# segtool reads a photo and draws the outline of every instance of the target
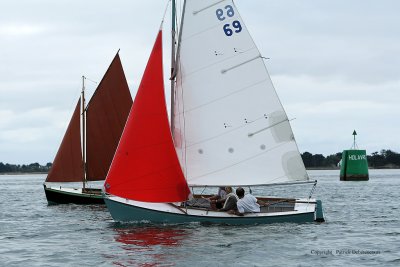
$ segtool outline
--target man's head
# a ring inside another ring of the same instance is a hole
[[[233,189],[232,191],[232,187],[229,186],[225,187],[226,194],[227,193],[229,193],[227,194],[232,193]]]
[[[242,187],[240,187],[236,189],[236,194],[240,199],[244,197],[245,191]]]

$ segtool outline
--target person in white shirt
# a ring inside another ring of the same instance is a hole
[[[263,206],[267,206],[267,204],[262,201],[257,199],[257,198],[250,194],[245,194],[245,190],[240,187],[236,189],[236,195],[237,195],[239,199],[236,204],[237,204],[237,209],[230,213],[232,213],[239,216],[243,216],[246,213],[256,213],[260,212],[260,205]]]

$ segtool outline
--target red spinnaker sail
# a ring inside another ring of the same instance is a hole
[[[117,53],[100,83],[88,104],[86,122],[87,131],[86,140],[86,151],[87,181],[105,180],[107,174],[124,128],[132,103],[132,99],[123,69],[119,55]]]
[[[184,176],[175,150],[169,125],[164,92],[162,57],[162,32],[160,29],[143,76],[122,136],[107,177],[105,184],[106,192],[121,197],[144,202],[177,202],[187,200],[190,192]]]
[[[46,179],[46,182],[83,182],[83,166],[81,146],[80,123],[80,105],[81,101],[79,99],[70,122],[66,131],[59,149],[57,153],[52,166]]]

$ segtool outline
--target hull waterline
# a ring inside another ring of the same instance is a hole
[[[104,204],[103,196],[102,195],[100,189],[96,190],[92,190],[91,193],[82,193],[82,189],[76,190],[72,189],[66,190],[62,190],[53,188],[49,188],[44,185],[44,188],[47,200],[49,204],[78,204],[82,205],[87,204]]]
[[[280,214],[264,216],[238,216],[234,215],[220,216],[189,215],[184,213],[183,208],[180,213],[163,211],[145,208],[119,202],[105,197],[104,200],[114,220],[120,222],[140,222],[163,223],[181,224],[194,222],[201,223],[237,225],[265,224],[278,223],[300,223],[315,222],[315,211]]]

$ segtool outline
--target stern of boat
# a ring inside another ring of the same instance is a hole
[[[323,211],[322,202],[321,200],[316,200],[315,215],[315,221],[318,222],[325,222]]]

